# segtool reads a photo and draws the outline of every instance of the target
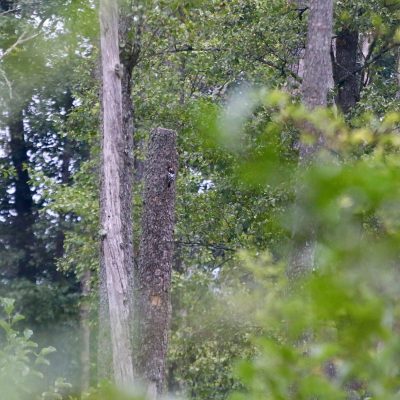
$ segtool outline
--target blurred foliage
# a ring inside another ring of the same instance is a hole
[[[52,384],[59,376],[68,377],[68,381],[74,384],[79,383],[80,376],[79,353],[80,346],[78,317],[79,313],[79,294],[67,285],[56,285],[52,283],[43,282],[40,286],[24,280],[20,280],[0,286],[0,296],[8,296],[14,299],[13,307],[16,312],[24,315],[24,319],[19,323],[19,327],[34,330],[36,341],[39,346],[54,346],[58,351],[48,357],[53,367],[48,370],[43,381],[48,385]]]
[[[294,214],[300,221],[314,221],[317,241],[316,260],[317,270],[295,283],[276,285],[275,279],[258,280],[261,285],[250,297],[248,301],[258,305],[256,313],[258,322],[264,333],[253,340],[257,348],[254,360],[239,363],[238,374],[247,390],[233,395],[231,399],[303,399],[318,398],[397,399],[400,380],[398,366],[400,353],[398,331],[399,314],[398,301],[400,293],[396,284],[398,280],[399,234],[397,222],[400,216],[398,183],[399,179],[399,149],[398,134],[400,113],[390,113],[378,122],[369,116],[370,125],[364,122],[363,128],[351,129],[331,112],[322,110],[309,115],[299,106],[287,101],[284,94],[273,93],[263,102],[271,107],[279,103],[279,111],[273,119],[283,124],[289,122],[303,130],[306,125],[300,121],[310,122],[325,134],[328,143],[313,165],[296,173],[305,194],[301,202],[296,204],[296,213],[288,211],[281,221],[288,229],[292,226]],[[250,259],[247,266],[258,279],[275,265],[274,259],[255,263]],[[369,152],[358,153],[361,146]],[[242,298],[236,306],[241,307]]]
[[[33,331],[27,328],[22,331],[17,328],[19,322],[25,317],[14,310],[14,299],[2,297],[0,300],[1,307],[0,326],[0,341],[1,345],[0,358],[0,384],[2,395],[5,398],[12,400],[37,399],[61,399],[72,386],[59,377],[53,387],[45,392],[41,392],[45,386],[43,381],[45,368],[50,365],[48,356],[57,350],[53,347],[47,347],[39,348],[38,344],[32,340]]]
[[[286,289],[282,286],[273,286],[267,279],[257,298],[264,297],[258,311],[258,321],[264,328],[264,334],[256,339],[257,355],[253,360],[241,363],[238,368],[238,374],[247,388],[246,393],[232,396],[233,399],[269,399],[350,398],[397,399],[400,376],[398,368],[400,354],[398,330],[399,316],[398,300],[400,293],[396,284],[399,277],[398,262],[399,234],[392,224],[399,217],[398,194],[394,189],[398,180],[398,155],[396,161],[362,160],[346,166],[317,166],[307,174],[309,189],[314,192],[305,210],[319,221],[317,260],[318,270]],[[259,273],[273,264],[262,263],[258,268]],[[390,218],[385,217],[386,212],[390,212]]]
[[[293,67],[304,48],[308,10],[299,11],[291,0],[185,1],[158,0],[134,2],[133,36],[138,21],[145,21],[139,38],[141,53],[133,72],[132,98],[135,108],[136,157],[144,159],[148,130],[159,125],[178,130],[180,164],[178,179],[176,242],[172,293],[173,313],[168,363],[168,389],[193,399],[224,399],[237,390],[236,398],[272,399],[347,398],[398,398],[398,304],[397,275],[399,226],[398,159],[399,91],[396,68],[400,2],[396,0],[336,1],[334,35],[347,28],[358,30],[361,38],[370,38],[374,42],[367,71],[369,80],[362,88],[360,101],[348,115],[341,116],[335,106],[308,114],[297,101],[300,80],[293,76]],[[35,239],[30,258],[39,271],[37,282],[12,282],[21,251],[11,245],[18,232],[12,229],[15,175],[6,137],[1,137],[0,172],[0,261],[2,280],[1,294],[16,298],[15,307],[27,316],[26,326],[34,327],[39,343],[55,344],[59,351],[50,357],[53,370],[48,381],[62,374],[75,384],[80,373],[78,322],[80,280],[86,271],[98,271],[98,197],[99,129],[97,11],[91,1],[18,1],[12,2],[20,12],[0,14],[0,49],[7,50],[23,32],[35,34],[40,18],[47,18],[37,37],[18,47],[0,62],[0,106],[2,114],[23,108],[32,193],[35,197]],[[317,250],[318,270],[293,287],[287,283],[284,271],[290,251],[295,183],[301,180],[306,195],[298,206],[304,221],[315,221],[318,239]],[[303,123],[315,125],[327,137],[327,147],[313,169],[297,170],[296,140],[312,140]],[[106,384],[87,393],[88,399],[114,399],[121,395]],[[141,186],[135,186],[135,243],[140,236]],[[92,333],[96,323],[96,274],[92,275]],[[45,396],[57,399],[64,385],[60,379]],[[58,233],[62,233],[63,251],[54,257]],[[72,157],[63,180],[61,158]],[[236,358],[245,360],[233,373]]]

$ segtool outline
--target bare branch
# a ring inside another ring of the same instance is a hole
[[[4,59],[7,56],[14,50],[19,46],[22,44],[32,40],[41,34],[41,29],[47,18],[43,18],[40,22],[37,28],[36,29],[37,32],[29,36],[27,31],[23,32],[13,44],[7,49],[6,49],[2,55],[0,55],[0,61]]]
[[[21,9],[15,8],[13,9],[7,10],[0,13],[0,16],[6,16],[4,15],[15,13],[21,11]]]

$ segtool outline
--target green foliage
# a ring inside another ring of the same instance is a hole
[[[249,358],[253,353],[253,346],[249,341],[250,334],[256,330],[249,319],[239,309],[237,313],[233,308],[234,303],[228,286],[222,288],[206,274],[193,271],[193,276],[187,277],[175,273],[173,283],[173,303],[177,312],[173,321],[172,334],[169,348],[168,365],[168,385],[175,394],[181,394],[200,399],[207,398],[224,399],[231,390],[239,388],[240,384],[233,374],[232,360],[237,357]]]
[[[17,329],[18,322],[25,318],[20,314],[15,312],[13,299],[2,297],[0,300],[1,311],[0,324],[0,341],[1,345],[0,358],[0,388],[2,395],[5,398],[12,400],[19,400],[39,398],[40,389],[42,388],[43,372],[43,366],[50,365],[48,358],[49,355],[56,351],[54,347],[45,347],[40,349],[37,343],[32,340],[33,331],[25,328],[22,332]],[[54,388],[51,392],[54,399],[61,399],[61,396],[56,396],[60,389],[62,380],[58,380]],[[64,382],[64,389],[71,386]],[[42,398],[49,398],[47,395]]]
[[[23,313],[25,318],[17,325],[22,329],[32,329],[35,333],[35,339],[39,347],[52,345],[58,351],[48,357],[53,367],[47,370],[43,381],[43,385],[51,385],[57,377],[62,376],[67,378],[69,382],[76,384],[79,380],[80,373],[79,358],[80,344],[78,316],[80,295],[68,285],[43,282],[39,285],[25,280],[19,280],[0,286],[0,296],[11,296],[14,300],[14,308],[19,313]]]
[[[352,263],[348,264],[349,259],[354,260],[354,254],[360,251],[354,243],[354,249],[348,250],[346,255],[339,255],[328,249],[338,257],[334,260],[322,257],[319,271],[299,282],[286,296],[281,288],[264,297],[259,320],[266,334],[255,339],[258,354],[253,360],[240,363],[237,372],[247,389],[244,394],[235,394],[231,399],[306,399],[317,397],[337,399],[347,399],[350,391],[359,398],[397,399],[400,376],[398,367],[400,355],[398,325],[399,311],[397,301],[400,292],[394,283],[398,278],[398,272],[389,264],[384,262],[382,255],[373,254],[382,263],[373,265]],[[371,257],[364,242],[361,248]]]
[[[182,1],[134,1],[131,35],[142,50],[133,72],[132,96],[135,107],[135,143],[145,143],[150,128],[160,125],[178,130],[180,162],[176,216],[176,252],[173,282],[173,312],[167,381],[170,390],[192,397],[223,399],[245,384],[245,398],[343,398],[353,382],[362,397],[394,399],[398,373],[396,272],[400,221],[398,210],[399,159],[398,116],[399,103],[397,74],[399,5],[398,0],[335,1],[335,35],[345,29],[358,30],[361,39],[370,38],[372,45],[359,102],[344,120],[334,107],[309,113],[296,101],[300,80],[293,71],[305,43],[308,10],[298,10],[293,1],[282,0]],[[19,46],[0,62],[1,115],[24,109],[25,136],[29,150],[30,185],[35,197],[34,244],[30,244],[29,262],[38,267],[39,277],[34,283],[5,281],[1,292],[16,298],[15,307],[27,316],[27,325],[39,332],[37,342],[50,343],[59,338],[58,353],[52,356],[52,372],[78,376],[78,281],[86,271],[98,271],[98,227],[99,113],[97,66],[98,9],[89,1],[18,1],[13,2],[19,11],[0,14],[0,47],[4,52],[23,32],[35,33],[39,19],[48,18],[37,37]],[[1,275],[13,278],[22,250],[9,245],[19,232],[10,228],[14,215],[13,188],[17,179],[7,138],[1,138],[0,180]],[[318,239],[317,252],[319,270],[287,294],[284,270],[289,256],[294,216],[300,213],[301,221],[313,221]],[[325,134],[328,150],[320,155],[321,163],[301,172],[297,170],[296,140],[313,141],[306,124],[315,126]],[[120,394],[106,385],[87,394],[92,399],[116,399]],[[135,243],[140,235],[141,186],[135,186]],[[60,398],[64,383],[58,380],[46,398]],[[330,381],[324,373],[325,363],[334,365],[338,376]],[[293,207],[299,181],[307,194]],[[232,372],[236,357],[249,360],[239,367],[239,378]],[[55,255],[57,234],[61,234],[63,250]],[[145,144],[134,151],[140,160],[145,158]],[[31,339],[18,334],[22,348]],[[146,22],[136,37],[138,20]],[[60,160],[70,159],[63,173]],[[96,294],[90,297],[95,311]],[[2,132],[9,122],[1,120]],[[34,348],[27,358],[35,360]]]
[[[336,158],[323,152],[313,165],[299,172],[297,178],[301,184],[304,195],[296,205],[296,212],[289,213],[281,222],[288,227],[293,226],[295,216],[298,231],[306,230],[309,221],[313,221],[316,237],[316,270],[296,282],[276,286],[269,276],[265,277],[259,293],[254,298],[254,303],[260,304],[258,317],[264,333],[255,339],[257,354],[253,360],[240,363],[237,373],[248,390],[232,395],[232,399],[307,399],[311,398],[344,399],[350,395],[356,398],[397,399],[400,380],[399,361],[400,354],[398,324],[399,313],[398,300],[400,293],[396,284],[398,279],[399,217],[399,157],[396,135],[399,119],[398,113],[390,114],[372,129],[365,125],[362,129],[351,130],[331,114],[322,111],[311,116],[287,103],[279,113],[278,120],[294,123],[301,127],[307,126],[298,122],[306,121],[321,129],[329,140],[328,148],[336,148]],[[262,278],[262,272],[275,264],[271,260],[252,267]],[[361,145],[369,145],[369,154],[354,158],[354,149]]]

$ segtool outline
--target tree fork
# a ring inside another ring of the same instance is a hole
[[[142,235],[140,245],[139,267],[137,276],[138,310],[138,333],[139,349],[137,368],[147,387],[149,398],[156,399],[163,391],[165,371],[165,363],[168,341],[168,334],[171,311],[170,292],[174,244],[173,238],[175,219],[175,178],[178,166],[178,160],[176,148],[176,131],[160,128],[152,131],[149,142],[147,159],[145,163],[142,226]]]

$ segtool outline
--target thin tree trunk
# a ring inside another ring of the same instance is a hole
[[[359,74],[353,73],[357,68],[357,64],[359,49],[358,45],[359,39],[358,31],[352,30],[346,28],[340,32],[336,39],[336,48],[333,66],[333,73],[335,85],[337,90],[336,101],[337,105],[345,115],[352,109],[359,100],[360,92],[360,83]]]
[[[145,381],[150,399],[155,399],[163,392],[165,373],[165,360],[168,342],[168,334],[171,310],[170,297],[170,290],[174,243],[173,238],[175,214],[175,177],[177,169],[176,135],[175,131],[159,128],[152,131],[149,143],[147,159],[145,163],[144,188],[144,204],[142,220],[142,235],[140,245],[139,269],[137,279],[139,297],[138,301],[139,319],[139,338],[138,371]]]
[[[121,85],[122,69],[119,56],[118,25],[118,11],[117,2],[112,0],[100,0],[100,7],[101,51],[102,63],[103,140],[102,145],[102,163],[101,198],[100,205],[101,213],[102,257],[101,264],[104,268],[107,288],[109,315],[111,330],[111,336],[114,378],[117,385],[131,385],[133,381],[133,373],[132,350],[130,330],[131,318],[130,280],[128,267],[131,263],[129,250],[131,238],[125,236],[124,220],[130,217],[126,215],[125,202],[121,200],[126,192],[124,175],[131,172],[124,170],[124,153],[126,146],[122,125],[122,102]]]
[[[70,170],[72,157],[72,148],[70,140],[66,136],[62,141],[63,150],[60,159],[62,163],[60,173],[61,183],[64,185],[69,185],[72,183]],[[66,214],[60,213],[59,215],[58,226],[55,239],[55,248],[54,255],[55,263],[63,257],[64,253],[65,229]],[[68,91],[65,98],[64,107],[67,113],[62,117],[65,124],[73,107],[73,99],[72,93]],[[54,280],[60,282],[65,281],[65,276],[62,272],[55,269],[52,273]]]
[[[10,113],[9,120],[9,126],[11,157],[16,174],[15,181],[15,208],[16,214],[14,221],[15,230],[20,233],[15,238],[15,246],[21,253],[18,263],[18,276],[29,280],[35,283],[37,270],[33,264],[32,250],[34,247],[35,238],[33,228],[35,217],[33,207],[33,198],[29,183],[30,179],[28,169],[29,163],[27,146],[25,141],[24,132],[23,112],[21,108],[17,108],[17,110]]]
[[[304,64],[304,75],[302,85],[302,100],[306,107],[310,110],[327,105],[327,96],[332,73],[330,55],[331,40],[333,17],[333,0],[310,0],[307,43]],[[296,196],[297,210],[295,214],[296,219],[293,229],[293,247],[288,269],[289,278],[293,280],[314,268],[315,240],[315,229],[313,221],[306,221],[301,211],[301,206],[305,199],[304,189],[301,185],[296,188]],[[302,169],[314,163],[317,152],[324,146],[324,139],[322,133],[311,126],[305,124],[304,129],[314,136],[314,143],[310,144],[299,142],[299,163]]]

